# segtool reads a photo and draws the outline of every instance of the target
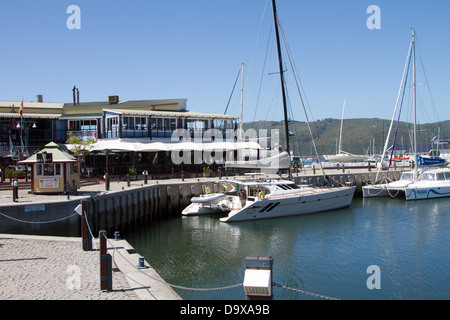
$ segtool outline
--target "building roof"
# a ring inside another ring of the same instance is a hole
[[[60,118],[62,114],[60,113],[34,113],[24,112],[23,114],[23,118],[26,119],[58,119]],[[19,113],[13,113],[9,112],[11,113],[0,113],[0,118],[6,118],[10,119],[11,118],[15,118],[20,119],[20,117]]]
[[[46,145],[44,149],[33,155],[25,160],[19,162],[19,164],[24,164],[37,163],[37,154],[50,153],[52,154],[54,163],[75,162],[79,161],[73,156],[66,152],[61,150],[59,147],[59,145],[53,142],[51,142]]]
[[[157,99],[155,100],[141,100],[119,101],[116,103],[110,103],[109,101],[89,102],[82,102],[78,104],[70,103],[64,104],[64,109],[69,110],[86,108],[87,109],[93,109],[116,108],[149,108],[153,109],[157,108],[163,111],[165,106],[177,106],[177,111],[186,110],[186,105],[187,99]]]
[[[57,119],[66,120],[76,118],[97,118],[102,116],[105,111],[115,113],[127,115],[144,116],[176,117],[206,119],[229,120],[235,120],[240,118],[236,116],[220,114],[195,112],[187,110],[187,99],[165,99],[143,100],[119,101],[117,96],[112,96],[117,99],[114,101],[85,102],[77,104],[71,103],[28,102],[23,101],[23,118],[34,118]],[[19,111],[22,101],[0,101],[0,118],[20,118]]]
[[[25,109],[41,109],[58,110],[58,111],[63,109],[64,107],[64,103],[39,102],[31,102],[23,101],[24,110]],[[17,110],[18,113],[18,111],[22,103],[22,101],[0,101],[0,109],[8,108],[12,110]]]

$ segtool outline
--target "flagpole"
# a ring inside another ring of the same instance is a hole
[[[24,152],[23,135],[23,102],[24,96],[23,94],[22,99],[21,106],[19,112],[20,116],[20,120],[21,124],[20,133],[21,147],[22,155]]]

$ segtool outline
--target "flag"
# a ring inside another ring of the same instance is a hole
[[[21,104],[19,111],[19,114],[21,118],[23,115],[23,98]]]
[[[11,155],[13,152],[13,147],[14,149],[13,144],[11,137],[11,134],[9,137],[10,151]]]

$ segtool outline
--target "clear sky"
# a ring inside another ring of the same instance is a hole
[[[45,102],[71,102],[73,85],[79,88],[81,101],[106,101],[109,95],[119,95],[121,100],[187,98],[190,111],[224,113],[242,62],[245,63],[244,120],[282,120],[281,102],[274,36],[272,14],[270,1],[264,0],[57,0],[17,0],[0,2],[1,49],[0,54],[0,100],[34,101],[37,94],[43,94]],[[279,17],[311,111],[310,119],[341,118],[342,104],[346,100],[345,118],[362,118],[369,117],[391,119],[411,38],[411,27],[416,28],[418,43],[418,71],[424,65],[428,83],[418,77],[420,108],[417,115],[422,123],[450,119],[450,92],[449,87],[450,65],[450,0],[277,0]],[[286,76],[289,86],[289,101],[295,120],[305,121],[288,64]],[[381,10],[380,29],[368,29],[366,22],[372,16],[366,12],[370,5],[377,5]],[[68,29],[67,22],[73,15],[66,11],[71,4],[80,7],[80,29]],[[239,77],[227,114],[239,115],[241,82]],[[428,86],[431,90],[433,100],[429,99]]]

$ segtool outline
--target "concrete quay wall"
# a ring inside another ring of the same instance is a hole
[[[100,184],[80,189],[77,195],[31,195],[28,190],[19,190],[19,202],[13,202],[10,190],[0,192],[0,233],[76,237],[81,236],[81,217],[73,210],[80,204],[85,203],[87,207],[87,213],[89,225],[94,236],[97,237],[100,230],[107,230],[109,237],[113,237],[114,231],[139,225],[148,224],[161,219],[178,215],[190,202],[191,197],[202,193],[204,188],[208,187],[217,189],[212,181],[185,181],[179,180],[167,180],[160,182],[153,181],[146,185],[139,182],[135,182],[128,186],[126,182],[111,183],[110,190],[106,191],[105,184]]]

